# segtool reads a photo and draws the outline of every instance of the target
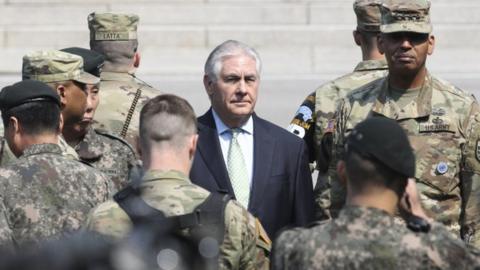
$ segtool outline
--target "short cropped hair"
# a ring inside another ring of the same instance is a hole
[[[2,111],[2,118],[5,129],[9,126],[10,121],[8,120],[12,117],[16,117],[25,134],[33,136],[47,133],[52,134],[60,133],[60,119],[61,109],[55,102],[47,100],[42,101],[38,101],[21,104],[6,111]]]
[[[361,193],[366,188],[372,186],[377,186],[393,190],[399,197],[404,193],[407,184],[408,178],[394,171],[373,158],[363,156],[353,149],[349,148],[344,158],[349,183],[356,192]]]
[[[138,47],[138,40],[114,41],[100,41],[90,40],[90,46],[91,50],[95,51],[104,55],[105,59],[104,69],[110,71],[123,71],[131,66],[134,56],[137,51]]]
[[[261,71],[262,63],[259,55],[256,50],[249,46],[241,42],[234,40],[228,40],[217,46],[209,55],[205,64],[204,71],[209,78],[214,81],[218,80],[219,76],[222,66],[224,58],[231,56],[246,55],[251,57],[256,61],[256,66],[257,74],[260,75]]]
[[[140,126],[139,130],[140,136],[140,145],[143,150],[147,150],[156,145],[165,144],[171,147],[181,148],[185,146],[185,137],[193,135],[197,133],[197,120],[192,107],[186,100],[174,95],[167,94],[161,95],[149,100],[142,109],[140,115]]]

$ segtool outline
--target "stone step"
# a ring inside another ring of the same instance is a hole
[[[96,1],[89,4],[89,0],[83,0],[78,2],[38,5],[40,4],[9,4],[0,6],[0,25],[84,25],[88,14],[93,11],[110,11],[135,13],[141,16],[141,25],[221,25],[225,24],[234,25],[256,25],[260,24],[271,25],[314,25],[333,24],[355,26],[355,20],[352,9],[351,1],[324,1],[283,3],[285,2],[257,2],[251,3],[235,2],[231,3],[219,2],[209,2],[205,3],[200,1],[160,2],[152,1],[141,4],[123,1],[116,1],[109,4]],[[480,24],[480,1],[444,2],[435,3],[432,7],[432,20],[435,25],[448,24]]]
[[[156,47],[212,48],[225,40],[232,39],[240,40],[255,47],[312,47],[319,46],[329,48],[350,48],[352,44],[351,27],[335,25],[309,26],[276,25],[272,26],[259,25],[249,26],[244,25],[238,26],[233,25],[219,26],[147,26],[139,28],[139,38],[142,48]],[[78,26],[50,25],[40,26],[34,25],[32,26],[3,26],[0,30],[0,46],[4,48],[55,48],[71,46],[87,46],[89,37],[87,26]],[[434,27],[434,32],[437,38],[437,42],[445,48],[478,48],[480,44],[480,24],[458,25],[441,25]]]
[[[258,48],[263,62],[263,74],[267,76],[292,77],[315,74],[323,78],[332,78],[351,71],[360,60],[360,53],[358,48],[352,46],[351,48],[328,48],[320,47],[299,49],[295,47],[285,48]],[[203,66],[211,49],[203,48],[148,48],[140,51],[142,56],[141,65],[139,69],[139,74],[153,76],[159,74],[163,76],[169,76],[188,75],[199,76],[203,75]],[[445,49],[439,45],[432,56],[428,58],[428,66],[431,71],[442,76],[475,78],[480,74],[480,56],[475,49]],[[0,61],[0,73],[19,73],[21,69],[22,57],[30,50],[22,49],[7,49],[2,51],[2,61]]]

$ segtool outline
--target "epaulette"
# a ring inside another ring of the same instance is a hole
[[[375,89],[380,89],[379,85],[381,85],[381,84],[385,78],[380,78],[378,79],[373,81],[356,89],[355,89],[346,95],[347,100],[355,99],[356,100],[365,98],[365,95],[369,95],[371,90],[372,91]]]
[[[119,141],[126,146],[134,153],[136,152],[132,146],[124,139],[107,131],[103,129],[101,129],[95,128],[94,130],[97,134],[102,135],[111,139]]]
[[[470,100],[471,99],[472,101],[475,100],[475,97],[469,93],[464,90],[459,88],[451,83],[442,79],[431,76],[432,80],[433,87],[435,90],[444,91],[452,94],[462,99]]]

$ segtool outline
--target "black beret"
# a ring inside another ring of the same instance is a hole
[[[2,111],[6,111],[14,107],[25,103],[39,101],[52,101],[60,106],[60,98],[54,89],[42,82],[34,80],[24,80],[14,84],[10,86],[4,87],[0,93],[0,108]]]
[[[82,48],[78,47],[69,47],[71,48],[66,48],[61,50],[61,51],[77,55],[82,57],[84,61],[84,69],[86,72],[91,74],[97,77],[100,77],[101,69],[103,66],[105,59],[104,55],[92,50]]]
[[[386,166],[392,170],[406,177],[414,177],[415,173],[415,158],[414,153],[407,136],[405,132],[396,121],[383,117],[379,116],[369,118],[356,125],[348,137],[346,145],[347,149],[351,149],[366,157],[372,157],[378,162]]]

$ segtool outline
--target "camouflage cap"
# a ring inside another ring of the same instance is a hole
[[[23,79],[29,79],[41,81],[46,83],[53,82],[66,81],[71,80],[86,84],[96,84],[100,82],[100,78],[94,76],[84,71],[83,67],[84,63],[82,57],[72,54],[56,50],[45,50],[43,51],[36,51],[26,54],[23,58],[22,75]]]
[[[353,5],[353,8],[357,18],[357,29],[369,32],[379,32],[380,28],[381,14],[380,9],[382,2],[379,0],[356,0]]]
[[[429,14],[430,6],[430,1],[426,0],[385,0],[381,8],[381,25],[380,29],[382,33],[405,32],[412,32],[428,34],[432,32],[432,27]]]
[[[99,13],[94,12],[89,14],[87,19],[90,32],[90,40],[103,41],[131,40],[137,40],[137,26],[139,21],[139,17],[134,14]]]

